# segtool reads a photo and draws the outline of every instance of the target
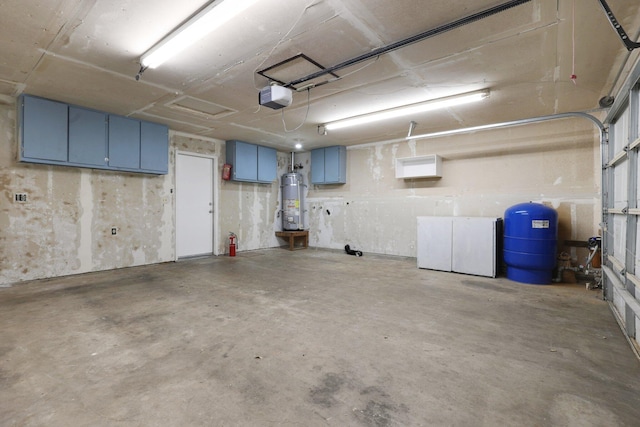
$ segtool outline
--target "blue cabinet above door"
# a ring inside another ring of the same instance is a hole
[[[275,149],[246,142],[234,140],[228,140],[226,143],[226,163],[231,165],[231,180],[245,182],[271,183],[276,179],[277,171],[277,153]]]

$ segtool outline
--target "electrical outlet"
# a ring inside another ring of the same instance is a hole
[[[27,201],[27,193],[16,193],[15,192],[14,197],[15,202],[22,203],[26,203]]]
[[[112,235],[116,235],[117,233],[117,229],[116,227],[112,227],[111,229],[111,233]]]

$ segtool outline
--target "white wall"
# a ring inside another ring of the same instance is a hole
[[[506,209],[514,204],[531,201],[544,203],[555,208],[559,214],[559,247],[579,258],[586,255],[562,244],[566,239],[583,240],[598,234],[600,220],[599,133],[589,121],[582,119],[568,119],[558,121],[435,139],[350,147],[347,152],[347,185],[310,186],[307,198],[308,221],[310,228],[310,246],[340,249],[346,244],[366,252],[416,257],[416,216],[477,216],[502,217]],[[443,157],[443,178],[395,179],[395,158],[437,153]],[[310,168],[305,168],[306,177],[308,182]],[[310,158],[307,154],[303,160],[307,165]]]

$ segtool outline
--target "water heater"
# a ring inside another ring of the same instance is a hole
[[[304,230],[304,189],[303,178],[301,174],[294,172],[290,172],[283,175],[281,182],[282,204],[282,227],[284,231]]]
[[[295,171],[299,168],[302,168],[302,165],[295,165],[295,153],[291,151],[291,163],[289,167],[289,172],[283,175],[281,179],[282,212],[282,225],[283,231],[295,231],[304,229],[304,187],[303,176]]]

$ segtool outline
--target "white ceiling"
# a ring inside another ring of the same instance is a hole
[[[293,105],[280,111],[258,105],[258,92],[270,82],[256,72],[302,52],[326,68],[502,3],[494,0],[259,0],[248,11],[156,69],[149,69],[136,81],[140,55],[207,2],[199,0],[1,0],[0,5],[0,101],[25,93],[167,124],[171,129],[218,139],[237,139],[271,146],[287,151],[300,141],[306,149],[335,144],[351,145],[405,137],[411,120],[418,122],[416,134],[572,111],[586,111],[598,108],[598,99],[608,94],[628,54],[596,0],[535,0],[336,72],[342,78],[309,90],[294,93]],[[319,135],[317,126],[330,120],[427,99],[488,88],[492,95],[480,103]],[[608,0],[613,12],[632,38],[640,28],[640,3],[635,0]],[[575,84],[570,80],[575,56]]]

